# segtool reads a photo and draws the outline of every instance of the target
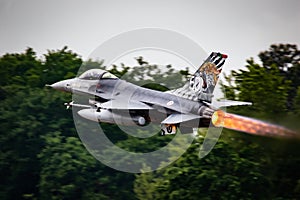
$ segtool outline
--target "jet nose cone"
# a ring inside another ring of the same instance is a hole
[[[51,87],[57,90],[59,90],[67,92],[71,92],[71,85],[72,81],[70,80],[65,80],[61,81],[54,83],[50,85],[46,84],[47,87]]]
[[[57,82],[50,85],[49,86],[57,90],[64,90],[64,84],[60,81],[61,82]]]

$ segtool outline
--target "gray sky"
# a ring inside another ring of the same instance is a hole
[[[188,1],[156,1],[128,0],[110,1],[96,0],[92,1],[58,0],[29,0],[25,1],[19,0],[0,0],[0,54],[25,51],[26,47],[31,47],[41,55],[48,49],[60,49],[66,45],[71,49],[85,58],[99,45],[113,36],[123,32],[145,27],[157,27],[176,31],[191,38],[204,48],[206,52],[217,51],[226,53],[230,56],[226,65],[226,69],[237,69],[243,67],[246,59],[257,55],[260,51],[267,50],[272,43],[287,43],[300,44],[300,0],[258,0],[244,1],[240,0]],[[201,65],[202,60],[198,60]]]

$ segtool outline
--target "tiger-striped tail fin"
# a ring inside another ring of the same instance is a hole
[[[202,101],[211,102],[212,100],[214,89],[216,85],[223,66],[225,61],[228,56],[220,53],[212,52],[208,57],[192,76],[186,84],[182,87],[174,90],[168,91],[168,92],[176,95],[181,97],[196,101]]]

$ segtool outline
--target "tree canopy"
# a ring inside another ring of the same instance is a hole
[[[199,146],[203,141],[206,129],[199,129],[200,135],[192,144],[184,155],[167,167],[153,172],[134,174],[117,171],[102,164],[88,153],[77,135],[72,118],[72,112],[64,108],[63,103],[71,100],[71,95],[45,88],[44,85],[75,76],[80,66],[105,69],[118,76],[127,78],[132,82],[152,89],[165,90],[180,86],[181,82],[187,81],[188,70],[177,71],[170,66],[165,66],[166,76],[160,76],[162,72],[160,66],[150,64],[141,57],[137,58],[137,66],[103,66],[103,61],[83,61],[80,56],[67,48],[56,50],[50,50],[40,59],[31,47],[20,53],[9,53],[0,57],[0,113],[0,151],[0,199],[7,199],[300,199],[300,160],[299,141],[295,140],[257,137],[223,129],[222,136],[210,154],[202,159],[198,158]],[[300,55],[296,45],[288,44],[271,45],[269,49],[258,54],[261,64],[249,58],[245,69],[231,72],[227,77],[227,82],[223,83],[227,98],[253,102],[253,106],[233,108],[229,111],[284,124],[297,124],[300,114]],[[121,148],[137,152],[150,152],[168,143],[173,138],[155,136],[148,139],[139,139],[123,133],[117,126],[103,124],[103,128],[110,133],[109,139]],[[177,85],[170,84],[173,79],[180,80]],[[149,166],[143,166],[146,172]]]

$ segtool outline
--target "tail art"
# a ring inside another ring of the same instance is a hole
[[[213,52],[210,55],[199,68],[192,76],[189,81],[182,87],[174,90],[168,91],[171,93],[181,97],[189,99],[195,101],[205,101],[210,102],[212,101],[213,93],[214,89],[216,85],[220,74],[222,70],[222,67],[225,62],[227,55],[219,53]]]

